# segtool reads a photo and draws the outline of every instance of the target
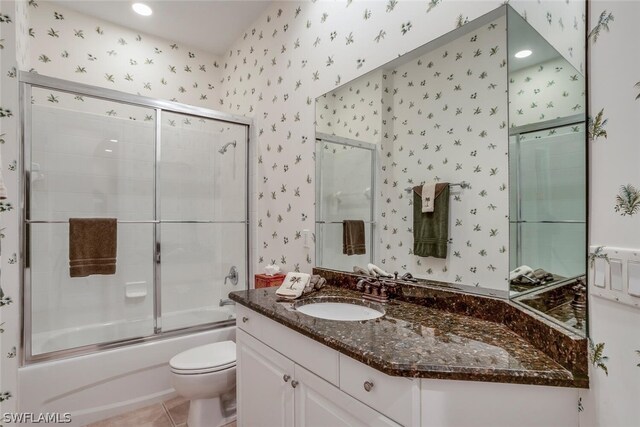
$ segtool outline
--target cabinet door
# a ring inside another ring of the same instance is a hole
[[[238,423],[240,427],[293,427],[294,413],[294,388],[290,385],[294,375],[294,362],[242,331],[237,329],[237,369]]]
[[[362,427],[395,426],[399,425],[371,408],[351,397],[334,386],[296,364],[294,378],[297,383],[295,390],[295,427]]]

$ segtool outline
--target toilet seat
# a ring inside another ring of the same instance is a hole
[[[190,349],[176,355],[169,362],[172,373],[186,375],[192,375],[210,373],[222,371],[236,367],[236,344],[232,341],[224,341],[201,346]]]

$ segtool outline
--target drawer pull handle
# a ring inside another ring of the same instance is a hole
[[[295,380],[292,380],[291,382],[291,386],[294,388],[296,388],[298,386],[299,382]]]
[[[284,382],[288,382],[291,378],[290,375],[286,374],[283,375],[283,380]]]
[[[243,323],[244,323],[248,322],[249,318],[245,316],[242,318]]]
[[[374,387],[374,383],[369,381],[365,381],[363,386],[366,392],[370,392],[373,388]]]

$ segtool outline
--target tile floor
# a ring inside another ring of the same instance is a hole
[[[189,401],[177,397],[167,401],[142,408],[88,425],[88,427],[187,427],[187,420],[189,405]],[[236,427],[236,423],[234,422],[224,427]]]

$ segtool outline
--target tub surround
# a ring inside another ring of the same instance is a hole
[[[570,370],[515,332],[506,324],[517,320],[512,314],[506,323],[488,320],[490,309],[497,307],[500,300],[489,299],[493,304],[483,304],[486,298],[424,287],[425,295],[417,296],[419,286],[400,285],[403,295],[385,305],[386,314],[381,318],[369,321],[347,322],[318,319],[296,312],[290,303],[278,302],[274,289],[265,289],[231,292],[231,299],[275,321],[388,375],[404,377],[528,384],[588,388],[588,377],[580,371]],[[359,293],[349,288],[357,276],[336,278],[343,273],[331,274],[323,269],[316,269],[313,273],[320,273],[332,284],[311,296],[359,297]],[[580,363],[577,358],[569,358],[577,367]],[[346,285],[336,287],[336,282]],[[536,328],[523,328],[529,331]]]

